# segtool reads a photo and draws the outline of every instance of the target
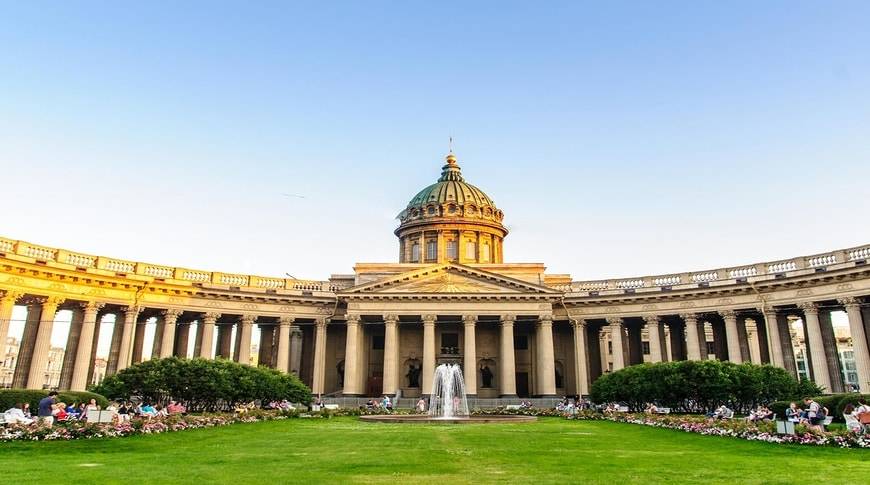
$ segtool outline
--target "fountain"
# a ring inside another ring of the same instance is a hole
[[[394,414],[361,416],[360,420],[369,421],[410,423],[447,423],[451,424],[536,421],[536,417],[532,416],[502,415],[471,415],[468,405],[465,385],[460,364],[441,364],[436,368],[434,373],[427,414]]]

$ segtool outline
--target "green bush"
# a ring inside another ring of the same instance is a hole
[[[127,399],[134,398],[154,404],[166,404],[171,399],[180,402],[191,411],[211,411],[231,408],[239,404],[254,401],[266,402],[285,399],[294,402],[308,403],[311,399],[311,391],[294,375],[263,367],[253,367],[222,359],[215,360],[201,359],[181,359],[172,357],[151,360],[131,366],[106,379],[93,390],[114,399]]]
[[[20,403],[30,403],[31,411],[34,415],[37,413],[39,401],[48,395],[49,390],[11,389],[0,390],[0,413]],[[75,403],[88,402],[92,399],[96,399],[97,403],[102,407],[108,406],[108,400],[103,396],[97,393],[82,391],[59,391],[56,401],[70,404]]]
[[[797,381],[793,376],[783,369],[768,365],[738,364],[713,360],[699,361],[685,361],[635,365],[599,377],[592,386],[591,397],[594,402],[623,402],[633,411],[642,410],[646,403],[654,402],[663,407],[668,407],[681,412],[703,412],[724,404],[738,412],[747,412],[758,405],[783,399],[797,397],[806,392],[817,394],[822,391],[811,383]]]

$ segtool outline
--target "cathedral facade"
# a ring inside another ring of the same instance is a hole
[[[5,342],[15,306],[27,306],[26,319],[12,373],[12,387],[43,388],[51,352],[51,333],[59,311],[70,310],[71,321],[58,379],[58,388],[80,390],[93,381],[101,327],[113,325],[106,375],[146,359],[171,356],[233,359],[242,363],[266,365],[299,375],[317,394],[337,396],[400,395],[410,397],[428,394],[435,367],[441,363],[460,363],[469,395],[485,398],[588,394],[591,383],[601,374],[643,362],[710,359],[771,364],[811,378],[830,392],[854,387],[870,391],[870,304],[869,245],[774,261],[691,272],[593,281],[575,281],[568,275],[547,274],[542,263],[505,263],[503,214],[486,193],[465,181],[454,154],[446,157],[439,180],[417,193],[400,213],[398,263],[358,263],[352,275],[335,275],[325,282],[206,271],[123,260],[0,238],[0,341]],[[846,312],[849,337],[835,336],[831,313]]]

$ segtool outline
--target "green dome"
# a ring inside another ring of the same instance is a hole
[[[424,206],[433,203],[440,205],[453,202],[460,206],[470,204],[480,208],[488,207],[495,208],[494,202],[481,190],[475,186],[465,182],[461,174],[461,169],[456,163],[456,157],[451,153],[447,158],[447,162],[442,168],[442,175],[436,183],[425,188],[412,198],[408,205],[408,208]]]

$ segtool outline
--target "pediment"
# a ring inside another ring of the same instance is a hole
[[[414,293],[427,294],[539,294],[559,293],[556,290],[479,269],[451,263],[442,265],[435,265],[417,270],[396,275],[347,289],[343,294],[370,294],[375,293],[398,294],[410,294]]]

